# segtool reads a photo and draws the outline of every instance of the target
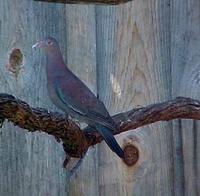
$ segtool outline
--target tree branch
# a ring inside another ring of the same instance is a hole
[[[101,142],[103,139],[99,133],[94,130],[88,128],[81,130],[77,124],[63,115],[59,113],[54,112],[50,112],[45,109],[39,108],[32,108],[26,103],[18,99],[11,95],[5,94],[0,94],[0,122],[5,119],[12,122],[15,125],[28,130],[31,132],[38,131],[36,130],[42,131],[54,136],[58,142],[62,141],[63,143],[64,149],[69,156],[74,157],[80,157],[91,146]],[[133,109],[127,112],[121,113],[114,116],[113,117],[119,128],[117,131],[113,132],[113,134],[119,134],[123,132],[150,124],[159,121],[167,121],[172,120],[178,118],[191,119],[195,119],[200,120],[200,101],[189,98],[179,97],[173,100],[155,104],[150,105],[146,107],[139,108]]]
[[[56,3],[71,4],[98,4],[111,5],[115,5],[128,2],[133,0],[33,0],[36,1],[47,2],[52,3]]]

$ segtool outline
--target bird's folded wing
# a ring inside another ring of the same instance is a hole
[[[98,99],[94,95],[87,91],[89,88],[85,89],[86,91],[82,90],[82,92],[76,92],[74,88],[74,92],[69,88],[67,88],[66,82],[64,86],[63,83],[58,80],[57,83],[56,88],[56,92],[62,102],[79,115],[84,116],[91,119],[92,120],[112,129],[113,130],[116,128],[114,123],[112,119],[106,109],[103,103]],[[81,96],[79,96],[79,93],[80,93]]]

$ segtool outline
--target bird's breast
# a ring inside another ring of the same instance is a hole
[[[56,88],[53,86],[55,85],[50,82],[49,83],[48,81],[47,86],[49,97],[53,104],[58,108],[62,110],[66,113],[69,113],[69,109],[67,105],[65,104],[63,104],[63,103],[60,99],[57,93],[56,92]]]

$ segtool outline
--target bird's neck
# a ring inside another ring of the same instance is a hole
[[[59,49],[55,50],[49,51],[48,50],[46,54],[47,58],[47,61],[50,62],[54,62],[55,63],[61,61],[63,62],[63,57]]]
[[[67,69],[66,65],[65,64],[61,53],[59,52],[58,53],[54,53],[54,54],[51,53],[47,53],[47,64],[46,68],[47,73],[47,77],[48,81],[50,78],[50,80],[54,78],[59,77],[63,73],[65,69]]]

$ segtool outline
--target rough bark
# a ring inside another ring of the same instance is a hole
[[[69,156],[74,157],[80,157],[91,146],[101,142],[103,139],[99,133],[93,130],[91,132],[90,128],[86,128],[83,130],[72,120],[59,113],[51,112],[45,109],[41,108],[33,108],[23,101],[20,100],[11,95],[7,94],[0,94],[0,112],[1,124],[3,124],[5,118],[13,123],[13,124],[22,128],[26,129],[31,132],[38,131],[42,131],[54,136],[58,142],[62,141],[63,143],[64,149]],[[114,135],[119,134],[126,131],[134,129],[159,121],[167,121],[172,120],[177,118],[190,119],[195,119],[200,120],[200,101],[194,99],[182,97],[178,97],[173,100],[160,103],[153,104],[145,107],[133,109],[129,111],[117,114],[113,118],[117,124],[119,128],[117,131],[113,132]]]

